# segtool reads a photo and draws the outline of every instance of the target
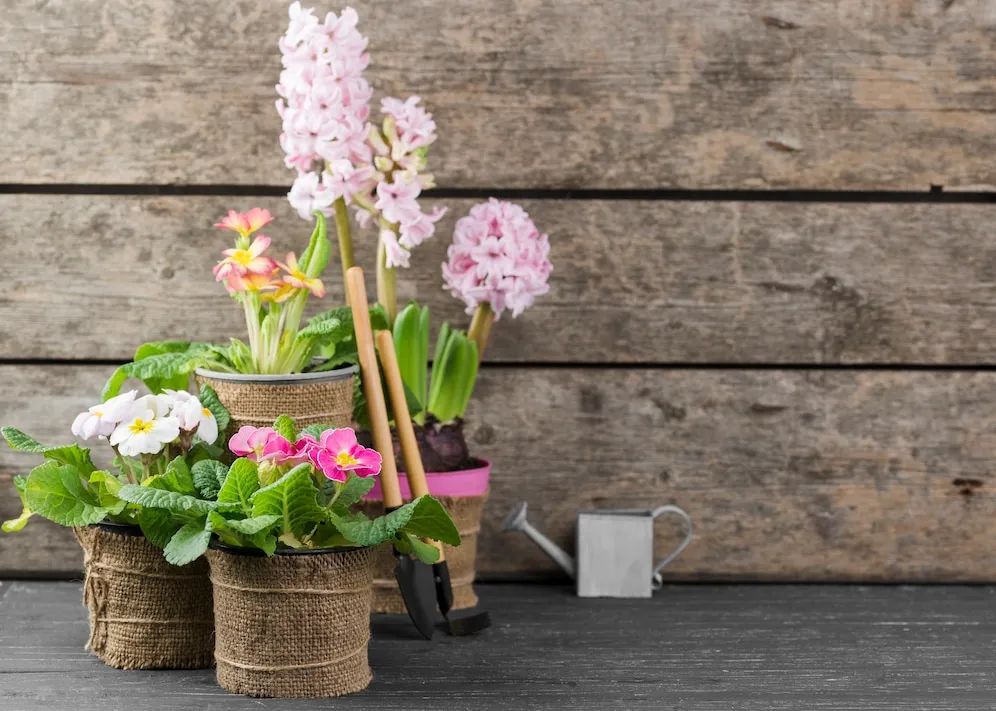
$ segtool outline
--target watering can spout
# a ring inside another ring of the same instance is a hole
[[[573,579],[576,579],[576,571],[574,559],[558,546],[532,526],[526,519],[527,513],[527,503],[523,501],[516,505],[503,522],[502,531],[516,531],[524,533],[535,543]]]

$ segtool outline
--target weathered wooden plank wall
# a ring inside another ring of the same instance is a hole
[[[512,190],[551,238],[555,266],[550,293],[522,318],[499,323],[470,415],[472,443],[497,465],[481,543],[480,569],[487,574],[524,575],[555,570],[525,539],[498,535],[498,522],[515,499],[528,499],[534,522],[568,548],[577,507],[679,503],[699,522],[697,540],[669,572],[680,579],[996,580],[993,466],[996,346],[992,343],[996,257],[991,204],[888,203],[885,193],[866,193],[853,203],[830,191],[778,203],[757,189],[923,191],[933,184],[966,190],[993,187],[991,114],[996,108],[996,12],[986,0],[729,0],[587,3],[564,0],[413,0],[405,3],[355,3],[371,41],[370,79],[380,93],[421,93],[441,126],[432,161],[451,212],[399,279],[399,294],[430,303],[437,320],[466,318],[440,287],[438,271],[454,220],[491,189]],[[272,88],[279,70],[274,40],[284,25],[286,2],[197,3],[192,0],[63,0],[7,7],[0,31],[0,151],[0,262],[7,286],[0,295],[0,419],[57,442],[74,414],[92,400],[110,369],[147,338],[226,339],[241,332],[239,317],[207,272],[224,240],[209,226],[226,208],[261,205],[279,216],[270,232],[281,249],[300,245],[307,229],[277,194],[292,178],[282,166]],[[0,573],[70,575],[80,569],[79,551],[66,532],[41,522],[34,549],[13,536],[0,536]],[[10,476],[28,469],[32,459],[0,448],[0,516],[15,512]],[[657,529],[660,548],[672,546],[677,531],[664,521]],[[343,293],[334,267],[328,276],[331,303]],[[168,197],[146,194],[158,185],[176,186]],[[600,189],[599,199],[563,188]],[[370,258],[369,240],[360,239],[361,260]],[[719,197],[700,190],[738,189]]]

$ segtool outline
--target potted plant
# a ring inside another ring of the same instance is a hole
[[[292,413],[303,424],[327,423],[344,427],[352,421],[355,361],[351,313],[348,308],[334,308],[302,322],[309,296],[323,297],[326,291],[320,277],[330,257],[324,215],[315,214],[316,224],[308,245],[300,259],[291,251],[281,263],[266,255],[271,240],[258,231],[273,220],[269,212],[256,207],[245,214],[232,211],[215,226],[237,232],[234,248],[223,251],[223,259],[214,267],[215,276],[245,312],[249,343],[233,338],[228,345],[179,341],[150,342],[138,347],[133,361],[118,368],[104,387],[104,399],[116,396],[127,377],[141,378],[154,392],[187,387],[192,372],[200,385],[209,385],[230,413],[230,433],[245,425],[262,426],[273,421],[283,410]],[[374,311],[371,318],[384,320],[382,311]]]
[[[172,493],[165,495],[136,485],[121,488],[122,499],[160,510],[168,520],[183,520],[194,508],[202,512],[190,526],[182,562],[192,562],[207,553],[214,590],[217,676],[219,684],[228,691],[260,697],[331,697],[365,689],[372,677],[367,658],[372,573],[373,547],[387,541],[429,563],[436,561],[439,552],[420,539],[429,538],[458,546],[459,534],[440,504],[430,496],[421,497],[384,516],[371,519],[351,509],[370,489],[381,466],[381,454],[358,444],[353,429],[312,426],[299,430],[291,418],[282,416],[269,428],[242,427],[230,440],[229,449],[238,456],[214,496],[195,499]]]
[[[413,420],[430,492],[437,496],[457,525],[463,541],[459,550],[445,551],[451,569],[455,609],[474,607],[478,601],[472,585],[475,575],[476,542],[489,485],[491,462],[471,455],[463,431],[463,419],[476,381],[479,360],[485,350],[493,323],[507,310],[516,318],[548,289],[547,280],[551,270],[548,236],[540,233],[526,212],[517,205],[492,199],[472,208],[469,215],[458,220],[443,275],[446,288],[465,303],[468,313],[473,315],[469,333],[443,325],[437,338],[430,380],[427,366],[430,334],[429,309],[412,302],[403,309],[394,322],[393,334],[402,376],[413,404]],[[404,605],[391,574],[394,561],[387,550],[379,556],[375,575],[373,609],[378,612],[404,612]],[[366,510],[375,510],[380,504],[380,491],[375,487],[367,496]],[[403,493],[408,497],[407,482],[402,478]]]
[[[5,532],[20,531],[35,514],[72,529],[84,552],[84,601],[89,611],[90,633],[86,647],[105,664],[122,669],[203,668],[212,666],[214,641],[211,590],[206,563],[199,561],[178,567],[177,533],[182,530],[190,513],[169,521],[159,512],[121,499],[120,490],[131,485],[154,497],[176,491],[195,496],[215,490],[219,473],[224,471],[213,444],[227,424],[228,414],[208,387],[197,397],[185,391],[169,390],[162,394],[139,397],[134,389],[81,412],[72,425],[72,433],[85,440],[96,438],[107,441],[114,456],[112,468],[100,468],[92,461],[89,449],[74,445],[47,447],[15,428],[3,428],[2,435],[13,449],[42,455],[45,461],[15,483],[24,507],[21,516],[2,525]]]

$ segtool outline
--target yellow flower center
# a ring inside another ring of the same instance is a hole
[[[98,418],[102,418],[103,416],[103,412],[99,410],[95,410],[91,413]]]
[[[340,466],[346,466],[358,464],[358,460],[352,456],[347,452],[344,451],[337,454],[335,458],[336,463]]]
[[[139,418],[138,418],[129,425],[129,429],[134,435],[147,434],[153,429],[153,421],[145,421]]]
[[[241,249],[236,251],[234,255],[231,256],[232,261],[244,267],[248,267],[253,258],[249,250]]]
[[[202,408],[202,414],[206,417],[210,419],[213,416],[210,410],[205,407],[206,408]]]

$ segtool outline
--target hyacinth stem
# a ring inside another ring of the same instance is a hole
[[[396,269],[387,267],[386,260],[387,255],[385,245],[379,241],[378,247],[376,277],[378,302],[384,307],[388,317],[388,324],[393,326],[394,321],[397,314],[396,291]]]
[[[335,217],[335,224],[338,240],[343,277],[345,285],[346,272],[354,265],[353,249],[350,228],[348,211],[344,199],[340,197],[334,201]],[[346,304],[349,305],[348,291],[346,294]]]
[[[495,314],[488,302],[483,302],[476,307],[468,332],[468,338],[477,343],[478,357],[478,361],[483,360],[483,356],[495,318]]]

